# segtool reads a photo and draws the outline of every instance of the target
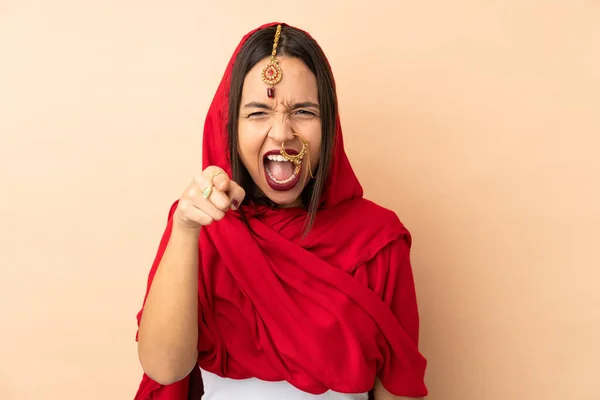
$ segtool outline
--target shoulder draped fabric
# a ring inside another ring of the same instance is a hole
[[[198,366],[221,376],[237,379],[253,377],[269,381],[285,380],[305,392],[319,394],[329,390],[350,393],[370,392],[377,376],[389,392],[399,396],[421,397],[428,393],[423,379],[427,362],[418,350],[419,319],[409,255],[411,236],[394,213],[363,198],[363,192],[344,151],[341,126],[338,117],[332,166],[322,197],[322,204],[311,232],[306,238],[302,238],[306,212],[299,209],[272,209],[265,206],[244,206],[250,225],[259,236],[253,235],[242,222],[237,212],[229,212],[224,219],[202,229],[199,241],[199,355]],[[257,30],[277,23],[262,25],[243,38],[231,59],[208,112],[203,135],[203,166],[216,165],[232,174],[228,156],[227,131],[228,93],[233,64],[242,45]],[[163,386],[144,374],[135,400],[199,400],[203,392],[199,370],[195,367],[188,377],[174,384]],[[149,288],[169,239],[176,202],[170,209],[166,227],[148,278]],[[138,326],[144,308],[138,314]]]

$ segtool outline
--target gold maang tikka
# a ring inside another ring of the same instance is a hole
[[[280,153],[286,160],[292,162],[295,166],[295,173],[298,173],[304,157],[307,156],[308,158],[308,165],[309,171],[311,178],[315,178],[312,171],[310,159],[310,155],[308,141],[299,134],[295,133],[294,132],[293,136],[298,138],[302,144],[302,148],[300,152],[296,155],[289,155],[285,149],[285,142],[282,143]]]
[[[277,51],[277,47],[279,42],[282,26],[278,24],[276,31],[272,52],[270,60],[268,64],[263,68],[261,76],[262,80],[268,85],[267,94],[269,98],[274,98],[275,92],[274,86],[281,81],[282,77],[282,71],[279,65],[278,60],[276,57]]]

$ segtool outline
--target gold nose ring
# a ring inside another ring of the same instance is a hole
[[[288,154],[285,148],[285,142],[286,141],[282,142],[280,153],[286,160],[291,162],[298,167],[300,166],[305,155],[307,155],[309,164],[308,166],[310,175],[314,180],[315,177],[312,172],[310,160],[309,145],[307,140],[297,133],[293,133],[293,136],[298,138],[302,144],[302,148],[298,155],[292,155]]]

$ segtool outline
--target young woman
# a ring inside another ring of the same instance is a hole
[[[144,375],[135,399],[142,400],[218,400],[323,399],[352,400],[372,398],[379,400],[421,398],[427,394],[424,378],[426,362],[418,349],[419,320],[409,255],[410,235],[394,213],[362,198],[362,190],[344,151],[332,71],[319,45],[305,32],[285,24],[264,25],[244,36],[232,57],[209,110],[203,136],[203,172],[197,175],[170,209],[167,225],[148,279],[148,289],[138,319],[138,351]]]

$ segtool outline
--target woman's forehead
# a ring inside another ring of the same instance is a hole
[[[280,66],[283,73],[282,80],[275,86],[275,99],[279,102],[288,104],[292,104],[300,102],[318,102],[318,90],[316,77],[303,61],[296,57],[278,57]],[[242,93],[242,104],[251,101],[265,101],[274,99],[268,99],[267,92],[268,87],[263,81],[261,77],[262,70],[270,60],[267,58],[257,63],[248,73],[245,78]]]

